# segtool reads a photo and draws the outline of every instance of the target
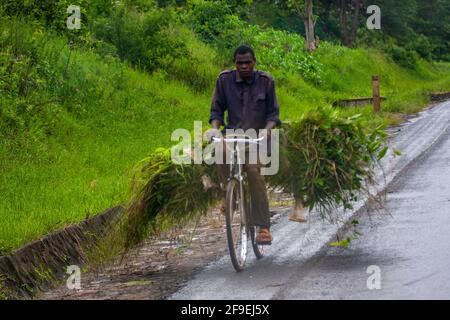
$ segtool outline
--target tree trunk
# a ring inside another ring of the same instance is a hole
[[[324,28],[324,33],[327,34],[330,32],[329,27],[329,19],[330,15],[331,7],[332,2],[330,0],[323,5],[325,6],[323,18]]]
[[[311,52],[315,50],[316,49],[314,31],[313,10],[313,5],[312,0],[306,0],[305,3],[305,8],[304,21],[306,37],[307,50]]]
[[[352,28],[350,42],[349,44],[352,48],[355,44],[356,40],[356,36],[359,22],[360,10],[362,0],[354,0],[354,10],[352,22]]]
[[[349,38],[347,26],[347,7],[348,5],[347,0],[341,0],[340,3],[340,25],[341,43],[345,46],[349,46]]]

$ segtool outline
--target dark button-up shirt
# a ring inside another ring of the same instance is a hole
[[[276,95],[274,82],[270,75],[261,71],[254,71],[252,77],[247,80],[242,79],[236,70],[229,70],[221,72],[217,80],[211,104],[210,124],[214,120],[218,120],[225,125],[224,116],[224,112],[227,111],[227,121],[226,128],[230,128],[234,129],[241,128],[245,130],[250,128],[255,129],[263,129],[268,121],[273,121],[280,125],[279,114],[279,107]]]

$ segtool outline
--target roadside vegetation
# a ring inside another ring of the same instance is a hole
[[[356,48],[345,47],[331,39],[321,41],[313,53],[305,52],[305,41],[295,28],[281,27],[267,19],[251,17],[252,7],[241,7],[238,2],[190,1],[179,6],[167,1],[126,1],[80,0],[82,26],[81,30],[68,30],[66,26],[68,1],[42,1],[42,7],[27,1],[2,1],[0,8],[0,200],[0,256],[54,230],[96,214],[129,199],[132,170],[136,163],[154,152],[158,148],[171,146],[171,132],[177,128],[193,129],[193,120],[202,120],[206,128],[213,86],[218,73],[225,68],[232,68],[231,55],[234,47],[244,42],[255,48],[259,69],[270,72],[275,78],[282,120],[286,122],[298,120],[307,111],[330,105],[338,99],[371,96],[371,75],[378,74],[381,79],[381,95],[387,97],[380,115],[374,115],[371,106],[354,109],[337,109],[340,116],[351,116],[361,112],[364,126],[375,128],[381,124],[395,124],[402,121],[402,115],[417,112],[428,103],[427,92],[450,90],[450,65],[439,49],[421,54],[419,49],[404,48],[390,35],[391,48],[387,49],[380,39],[373,43],[362,39]],[[261,5],[256,0],[252,4],[254,10],[261,10]]]

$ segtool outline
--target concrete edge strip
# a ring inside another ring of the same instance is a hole
[[[93,217],[47,235],[22,247],[7,255],[0,256],[0,297],[7,298],[31,298],[36,291],[49,288],[56,279],[62,279],[65,275],[65,268],[71,265],[75,265],[84,266],[86,262],[86,257],[82,247],[94,239],[93,235],[101,235],[105,230],[109,223],[119,216],[123,209],[120,205],[106,210]]]

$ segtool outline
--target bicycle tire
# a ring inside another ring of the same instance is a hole
[[[237,272],[244,270],[247,254],[247,228],[245,214],[245,206],[242,201],[243,201],[244,197],[240,190],[238,181],[235,179],[231,179],[228,183],[227,187],[225,212],[226,218],[227,240],[230,257],[234,268]],[[237,231],[236,227],[236,220],[238,220],[239,228]],[[236,217],[236,209],[238,209],[240,215]]]
[[[250,194],[248,190],[248,186],[247,184],[246,193],[246,210],[247,208],[246,214],[248,222],[247,223],[249,227],[250,239],[252,246],[253,251],[255,255],[258,260],[262,258],[264,255],[264,247],[263,245],[259,245],[256,243],[256,239],[257,227],[250,224],[250,217],[252,214],[252,210],[251,199]]]
[[[250,230],[251,240],[253,251],[255,255],[258,260],[264,257],[264,246],[262,245],[258,245],[256,242],[256,227],[254,226],[250,226]]]

